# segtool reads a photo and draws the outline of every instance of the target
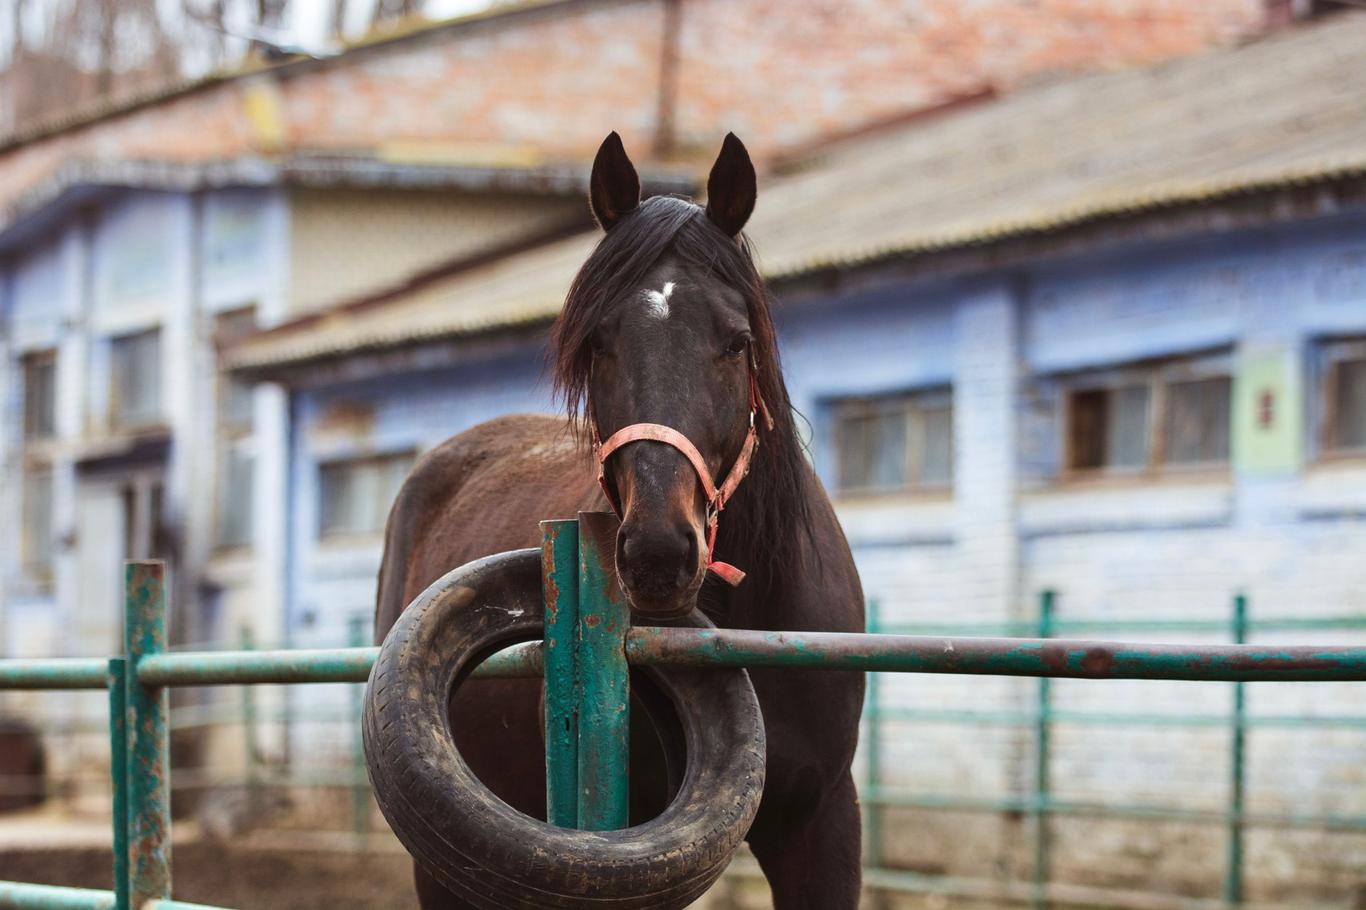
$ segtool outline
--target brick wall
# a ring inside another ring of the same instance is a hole
[[[609,129],[620,130],[635,154],[645,155],[657,137],[666,12],[663,0],[596,0],[510,14],[364,50],[330,62],[290,67],[221,83],[0,153],[0,205],[8,205],[68,161],[93,158],[203,160],[301,150],[360,151],[433,160],[468,159],[473,145],[486,160],[490,144],[507,152],[506,162],[527,161],[528,148],[552,158],[586,158]],[[1150,63],[1244,37],[1264,27],[1262,0],[1215,0],[1206,4],[1125,0],[996,0],[965,5],[949,0],[861,0],[855,4],[827,0],[680,0],[675,111],[679,149],[712,155],[721,132],[734,128],[761,156],[991,86],[1006,88],[1054,73]]]

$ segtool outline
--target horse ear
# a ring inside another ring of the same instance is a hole
[[[603,141],[595,157],[590,179],[590,205],[595,218],[604,231],[610,230],[622,217],[635,209],[640,203],[640,184],[638,176],[625,150],[620,137],[614,130]]]
[[[757,194],[755,170],[745,146],[733,133],[728,133],[708,179],[706,212],[709,218],[729,236],[738,236],[754,209]]]

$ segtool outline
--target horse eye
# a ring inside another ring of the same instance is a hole
[[[748,335],[743,334],[736,337],[731,341],[726,350],[726,354],[732,356],[739,356],[745,353],[748,349],[751,340]]]

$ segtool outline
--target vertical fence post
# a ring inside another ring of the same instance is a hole
[[[880,673],[867,673],[864,717],[866,724],[864,742],[867,767],[865,781],[868,793],[860,802],[863,811],[864,833],[864,865],[868,868],[880,868],[883,861],[883,814],[882,807],[881,748]],[[870,599],[867,606],[867,632],[875,635],[881,628],[880,605],[876,599]],[[873,902],[875,907],[886,906],[885,893],[879,889],[874,894]]]
[[[370,829],[370,792],[366,768],[363,737],[360,721],[363,712],[364,684],[349,685],[350,693],[353,744],[351,770],[351,787],[353,823],[353,832],[358,836],[367,836]],[[348,626],[348,645],[354,649],[365,646],[366,619],[362,616],[351,617]]]
[[[248,806],[259,806],[259,772],[257,759],[259,754],[256,688],[250,685],[241,687],[244,764],[248,801]],[[254,650],[254,637],[250,627],[243,625],[239,633],[239,645],[244,652]]]
[[[129,910],[128,841],[128,804],[126,698],[126,658],[110,658],[108,665],[109,732],[110,739],[111,799],[113,837],[113,879],[116,910]]]
[[[1243,904],[1243,871],[1245,776],[1245,683],[1235,682],[1233,686],[1233,703],[1231,719],[1230,762],[1226,872],[1224,886],[1224,902],[1229,905]],[[1246,594],[1238,593],[1233,597],[1232,637],[1235,644],[1246,643],[1248,622]]]
[[[1051,679],[1042,676],[1037,683],[1037,713],[1035,723],[1034,787],[1032,806],[1034,825],[1033,892],[1032,906],[1038,910],[1046,910],[1049,904],[1046,891],[1050,876],[1051,844],[1048,812],[1051,793],[1050,778],[1051,724]],[[1046,590],[1041,593],[1039,603],[1038,638],[1050,638],[1054,632],[1055,592]]]
[[[578,824],[578,784],[577,635],[579,608],[578,522],[574,520],[540,521],[542,533],[542,583],[545,614],[543,646],[544,662],[547,819],[550,824],[572,828]]]
[[[159,561],[132,561],[125,563],[125,676],[127,707],[126,715],[128,812],[127,845],[130,906],[139,908],[145,901],[170,897],[171,834],[169,771],[168,694],[164,688],[142,686],[136,677],[141,658],[166,651],[166,564]]]
[[[578,828],[585,830],[613,830],[627,827],[629,812],[628,758],[629,754],[629,679],[624,647],[625,636],[631,619],[615,573],[615,540],[619,522],[611,513],[579,513],[579,675],[581,682],[578,770]]]

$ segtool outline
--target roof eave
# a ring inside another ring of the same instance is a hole
[[[803,297],[821,296],[858,274],[875,271],[893,272],[895,281],[928,275],[961,275],[989,268],[1011,267],[1025,261],[1075,252],[1079,244],[1128,243],[1208,232],[1213,209],[1218,206],[1219,230],[1244,229],[1338,213],[1345,207],[1366,204],[1366,162],[1351,162],[1317,169],[1303,169],[1255,180],[1210,182],[1137,197],[1059,210],[1051,215],[1007,221],[971,232],[918,239],[911,243],[861,251],[781,268],[766,274],[770,284]],[[516,321],[451,327],[369,340],[363,345],[346,348],[301,348],[286,356],[241,356],[224,360],[226,370],[257,378],[361,355],[373,356],[410,347],[455,342],[554,319],[554,312],[522,313]]]

